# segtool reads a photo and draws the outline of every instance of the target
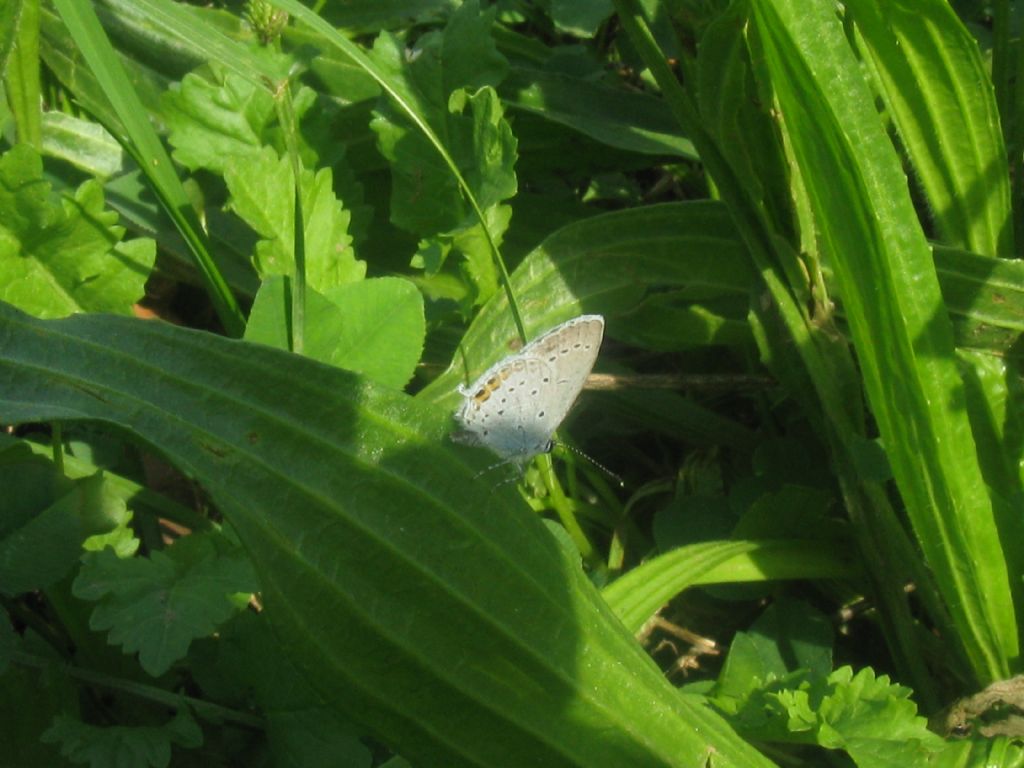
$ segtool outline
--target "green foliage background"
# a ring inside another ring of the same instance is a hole
[[[352,2],[310,9],[292,0],[201,6],[167,0],[5,0],[0,5],[0,468],[0,739],[18,765],[587,766],[1020,766],[1024,426],[1018,338],[1024,326],[1024,270],[1015,258],[1022,214],[1020,32],[1016,5],[918,0],[668,0]],[[564,447],[510,479],[492,456],[449,440],[459,387],[548,328],[584,312],[606,317],[600,388],[585,392],[559,435],[623,477],[623,487]]]

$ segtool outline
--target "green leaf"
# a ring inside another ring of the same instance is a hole
[[[77,457],[73,453],[66,451],[63,455],[63,475],[72,480],[90,477],[102,469],[104,492],[119,501],[118,509],[124,509],[123,514],[114,515],[111,520],[117,526],[107,534],[94,534],[83,543],[83,548],[90,550],[101,549],[106,545],[114,546],[119,555],[128,556],[138,548],[138,542],[130,525],[134,510],[141,509],[158,516],[164,517],[192,530],[208,530],[213,526],[207,517],[127,478]],[[8,443],[30,451],[37,457],[53,465],[53,450],[48,440],[45,444],[26,440],[17,440],[8,436],[0,436],[0,451],[8,449]],[[112,441],[117,446],[117,450],[123,450],[123,443]]]
[[[264,614],[247,611],[237,615],[219,630],[217,637],[196,642],[189,654],[190,672],[207,697],[222,702],[255,702],[266,721],[268,742],[276,765],[309,768],[340,766],[347,768],[370,768],[371,752],[360,740],[355,726],[339,717],[311,687],[288,657]]]
[[[917,706],[909,699],[910,689],[889,682],[888,676],[877,677],[872,669],[866,667],[854,675],[851,667],[842,667],[828,676],[824,697],[819,699],[821,693],[804,690],[779,693],[778,700],[782,706],[791,711],[798,707],[817,705],[818,741],[824,746],[845,748],[859,765],[864,767],[895,768],[914,764],[923,756],[938,749],[942,741],[927,729],[926,719],[917,716]]]
[[[109,548],[120,558],[130,557],[136,553],[141,543],[130,524],[134,514],[127,508],[123,496],[119,491],[109,480],[108,476],[104,474],[104,485],[105,501],[109,509],[107,514],[114,525],[112,529],[104,533],[94,533],[83,541],[82,550],[89,552],[96,552]]]
[[[660,552],[667,552],[680,546],[727,538],[735,523],[735,516],[727,498],[719,493],[715,494],[709,489],[705,491],[696,490],[690,494],[679,486],[676,496],[656,511],[652,526],[652,533],[655,544]]]
[[[397,106],[403,116],[418,128],[417,136],[426,137],[465,197],[473,216],[485,229],[494,261],[501,272],[507,289],[507,269],[492,236],[486,229],[487,221],[483,208],[469,182],[412,95],[406,84],[389,72],[387,66],[382,67],[347,38],[341,35],[325,21],[296,0],[274,0],[274,4],[323,36],[328,44],[338,49],[372,77],[393,102],[388,102],[388,106]],[[468,63],[472,75],[478,75],[488,69],[483,66],[485,59],[477,57],[475,61]],[[475,1],[461,5],[459,11],[466,9],[471,21],[479,15]],[[513,315],[520,330],[520,335],[524,335],[519,311],[510,292]],[[462,34],[462,45],[472,47],[481,41]],[[444,68],[449,72],[459,73],[461,67],[452,66]]]
[[[855,573],[855,569],[835,552],[822,548],[818,542],[767,541],[724,541],[706,542],[685,546],[651,559],[632,569],[603,590],[603,597],[625,626],[633,632],[639,631],[647,620],[666,603],[689,587],[703,584],[757,582],[768,580],[802,578],[810,579],[847,577]]]
[[[845,749],[860,768],[902,768],[909,765],[922,765],[944,746],[941,738],[927,729],[927,720],[917,715],[917,706],[909,699],[910,689],[890,683],[888,676],[876,676],[872,668],[864,668],[855,675],[850,667],[843,667],[825,677],[817,674],[792,674],[753,688],[748,685],[735,691],[739,698],[728,696],[715,700],[716,705],[733,714],[729,719],[743,732],[753,738],[786,743],[817,744],[828,749]]]
[[[963,402],[965,392],[954,354],[952,328],[945,313],[931,254],[916,215],[897,156],[878,119],[876,107],[838,20],[829,9],[783,0],[752,6],[790,141],[810,200],[823,249],[835,273],[837,289],[850,329],[868,398],[913,528],[977,677],[982,681],[1004,678],[1018,652],[1017,626],[1006,563]]]
[[[836,502],[834,493],[818,488],[786,483],[778,490],[765,492],[752,503],[731,533],[734,538],[756,539],[773,537],[785,537],[822,542],[833,540],[838,542],[848,540],[849,531],[842,523],[829,513]],[[761,473],[773,483],[780,480],[779,476],[768,473]],[[790,459],[796,458],[793,453],[787,453]]]
[[[75,481],[69,481],[57,473],[49,463],[20,451],[6,451],[0,458],[0,476],[10,495],[0,525],[0,592],[10,596],[50,586],[68,573],[77,562],[88,537],[108,532],[128,517],[124,502],[106,491],[102,474]]]
[[[408,101],[416,105],[421,115],[425,115],[435,130],[444,125],[451,95],[458,90],[464,89],[474,92],[486,87],[496,87],[506,76],[509,67],[505,58],[496,48],[491,32],[495,9],[481,10],[478,0],[463,3],[450,15],[444,29],[429,32],[419,38],[414,49],[405,54],[400,41],[392,35],[382,34],[375,42],[372,59],[385,70],[393,87]]]
[[[98,631],[109,630],[109,643],[122,646],[126,653],[139,652],[140,665],[151,675],[158,676],[167,671],[174,662],[184,657],[193,639],[209,635],[238,609],[227,597],[235,593],[255,591],[255,578],[248,560],[239,552],[218,553],[208,535],[194,534],[183,538],[164,552],[155,550],[148,559],[140,557],[121,559],[109,548],[84,555],[82,567],[73,584],[75,597],[99,602],[90,619],[91,628]]]
[[[865,60],[900,135],[901,143],[927,200],[927,214],[943,243],[966,248],[988,257],[1015,253],[1010,175],[995,90],[977,41],[947,2],[928,0],[920,2],[860,0],[848,6]],[[999,408],[1000,388],[976,387],[969,394],[982,469],[990,486],[1003,541],[1017,541],[1022,533],[1017,513],[1000,514],[1000,497],[1011,498],[1020,492],[1020,477],[992,475],[993,454],[1004,453],[1001,441],[987,447],[973,413]],[[1011,347],[1017,341],[984,323],[970,323],[966,344],[977,347]],[[1005,549],[1009,574],[1019,573],[1023,555],[1016,546]],[[983,370],[965,373],[968,382],[986,378]],[[1010,149],[1011,165],[1019,162],[1019,154]],[[1024,594],[1018,587],[1014,597],[1019,607]],[[1005,298],[1012,302],[1013,290],[1006,292]],[[990,392],[994,401],[982,406]],[[999,69],[999,54],[992,69]],[[1019,587],[1019,578],[1010,583]],[[978,358],[978,368],[986,364]]]
[[[727,657],[713,689],[715,704],[739,716],[746,723],[758,722],[765,713],[756,713],[756,704],[749,699],[760,700],[759,689],[769,689],[767,684],[779,681],[771,690],[794,685],[806,679],[824,679],[832,670],[832,650],[835,639],[829,618],[805,602],[783,598],[769,606],[748,630],[737,633],[730,645]]]
[[[703,301],[694,301],[686,295],[691,292],[684,290],[655,294],[646,299],[617,326],[615,336],[634,345],[661,352],[678,351],[712,345],[734,346],[753,345],[753,339],[747,319],[749,308],[749,296],[741,294],[715,298]]]
[[[1016,259],[990,258],[958,250],[935,246],[933,253],[947,307],[953,321],[958,346],[994,352],[1001,356],[1019,354],[1014,346],[1024,327],[1024,263]]]
[[[510,278],[513,289],[525,312],[524,321],[529,338],[581,312],[600,312],[611,316],[631,312],[649,294],[675,287],[703,296],[748,296],[753,278],[747,257],[725,208],[711,200],[687,203],[652,206],[600,215],[562,227],[526,256]],[[498,359],[511,351],[518,338],[504,294],[497,294],[482,308],[465,336],[452,366],[423,390],[420,397],[438,401],[451,397],[459,384],[471,381]],[[608,322],[607,336],[616,336],[616,322]]]
[[[186,708],[182,706],[172,720],[160,727],[146,726],[133,727],[123,726],[101,727],[87,724],[75,718],[65,715],[56,716],[53,724],[42,736],[43,743],[59,743],[62,755],[75,763],[87,764],[93,768],[103,768],[120,765],[159,768],[165,768],[170,762],[172,744],[187,748],[199,747],[203,742],[202,731]]]
[[[92,5],[75,3],[71,0],[55,0],[55,5],[102,92],[100,108],[104,114],[113,117],[106,126],[118,137],[152,185],[154,192],[190,247],[190,251],[220,319],[230,335],[240,336],[245,326],[236,300],[229,290],[211,257],[205,235],[170,159],[149,119],[147,112],[98,20]],[[194,29],[189,31],[205,36],[205,30]],[[151,5],[145,0],[140,0],[136,5]],[[247,70],[250,74],[257,69],[251,64]],[[239,62],[245,58],[244,53],[235,59]],[[173,15],[168,21],[172,23],[177,20]],[[211,49],[219,41],[213,39]]]
[[[744,633],[749,636],[758,650],[758,656],[765,668],[757,676],[766,681],[772,673],[780,677],[791,671],[804,670],[822,677],[828,675],[832,668],[832,649],[835,637],[829,617],[802,601],[782,599],[768,607]]]
[[[392,223],[414,233],[424,235],[452,230],[463,224],[470,213],[456,181],[446,167],[436,164],[436,154],[427,139],[404,124],[382,115],[374,119],[371,125],[378,137],[378,149],[392,165],[392,187],[390,211]],[[516,140],[504,116],[499,98],[492,88],[484,88],[471,95],[463,90],[452,93],[440,131],[447,137],[446,146],[484,211],[516,193],[514,167],[516,156]]]
[[[162,94],[161,105],[169,130],[169,140],[175,148],[174,159],[194,171],[201,168],[223,175],[229,164],[242,162],[260,153],[264,146],[271,146],[281,154],[286,154],[286,145],[278,119],[277,106],[274,98],[264,85],[253,82],[221,67],[213,67],[212,80],[194,73],[185,76],[176,90],[167,90]],[[311,88],[296,86],[292,97],[294,118],[300,122],[317,102],[316,93]],[[319,140],[312,125],[303,124],[304,131],[297,134],[303,159],[307,166],[314,166],[318,159],[316,151],[310,147],[305,136],[307,131]],[[328,119],[334,112],[321,110],[311,110],[314,117]]]
[[[66,665],[56,658],[52,647],[48,647],[30,629],[18,643],[18,649],[35,652],[56,662],[48,669],[43,670],[16,663],[11,665],[1,677],[4,693],[0,700],[0,739],[6,751],[2,761],[13,768],[24,766],[55,766],[66,765],[56,747],[41,741],[41,734],[52,725],[55,716],[74,714],[78,708],[80,687],[73,683],[62,668]]]
[[[764,102],[772,99],[755,77],[747,33],[750,9],[748,3],[733,3],[707,26],[700,38],[696,69],[695,95],[700,110],[701,126],[715,138],[715,143],[751,198],[771,212],[773,221],[784,231],[790,230],[794,204],[802,202],[800,187],[785,164],[777,122],[764,108]]]
[[[610,0],[550,0],[544,4],[549,6],[551,18],[556,27],[560,31],[583,37],[593,37],[599,25],[611,15],[613,9]]]
[[[108,204],[117,211],[128,226],[157,240],[162,267],[168,274],[188,284],[197,285],[198,280],[184,241],[144,183],[138,170],[116,176],[106,182],[105,189]],[[205,213],[211,239],[216,245],[216,262],[233,290],[239,295],[252,298],[260,283],[251,263],[250,255],[255,236],[249,228],[235,216],[222,210],[208,208]]]
[[[993,258],[932,243],[932,253],[946,308],[953,323],[954,337],[957,347],[992,353],[1000,357],[1019,357],[1021,353],[1015,346],[1024,326],[1024,263],[1017,259]]]
[[[16,0],[18,1],[5,3],[0,10],[0,71],[7,72],[7,62],[15,42],[19,19],[23,10],[24,0]]]
[[[421,355],[426,331],[422,296],[412,283],[400,278],[374,278],[332,288],[323,295],[307,290],[307,324],[304,353],[308,357],[364,375],[381,384],[400,390],[409,382]],[[254,303],[245,335],[246,340],[289,349],[286,282],[282,279],[272,278],[263,283]]]
[[[211,61],[245,79],[270,89],[287,76],[291,61],[286,57],[269,55],[266,48],[237,40],[237,17],[220,16],[215,12],[163,0],[134,0],[127,2],[111,0],[118,12],[117,26],[129,28],[137,46],[153,46],[154,39],[160,42],[155,55],[170,58],[177,71],[194,67],[203,62]]]
[[[384,33],[375,42],[372,57],[399,92],[419,109],[421,115],[442,139],[483,212],[515,194],[516,140],[504,118],[501,103],[493,88],[505,75],[508,65],[495,47],[490,32],[494,11],[480,13],[477,1],[464,3],[450,18],[444,31],[428,33],[418,40],[416,50],[407,56],[399,40]],[[430,235],[462,227],[471,212],[450,169],[438,162],[437,154],[428,138],[410,125],[387,100],[382,102],[371,125],[378,137],[378,148],[391,165],[392,183],[390,214],[393,223],[419,235]]]
[[[127,314],[144,293],[144,285],[155,259],[155,244],[146,238],[122,243],[124,228],[116,226],[117,214],[104,209],[102,188],[96,181],[86,181],[70,196],[58,201],[52,200],[50,184],[44,180],[39,156],[26,145],[18,145],[0,157],[0,298],[40,317],[56,317],[84,311],[101,311]]]
[[[215,83],[192,72],[183,78],[178,89],[166,91],[161,100],[169,132],[168,138],[174,149],[174,159],[191,170],[202,168],[222,174],[234,158],[246,159],[259,153],[266,141],[265,130],[276,117],[274,98],[267,90],[235,74],[225,72]]]
[[[611,147],[644,154],[673,156],[696,160],[696,153],[691,142],[679,136],[679,130],[663,102],[647,94],[558,71],[514,67],[498,89],[509,109],[532,113],[544,119],[563,125]]]
[[[100,420],[130,431],[199,481],[236,530],[259,570],[266,610],[291,657],[331,704],[369,727],[415,763],[457,766],[692,766],[713,748],[720,766],[771,765],[693,698],[682,698],[610,612],[580,568],[513,493],[474,479],[487,458],[449,442],[450,413],[299,356],[151,322],[90,315],[43,323],[0,305],[0,407],[9,423],[51,418]],[[133,587],[115,579],[109,588]],[[67,356],[69,346],[88,352]]]
[[[3,69],[6,98],[15,121],[18,141],[36,147],[41,145],[41,118],[42,96],[39,60],[40,6],[38,2],[13,2],[6,5],[15,5],[14,9],[5,13],[6,20],[14,22],[12,44],[4,55]]]
[[[941,0],[855,0],[846,6],[859,33],[858,42],[876,82],[929,202],[929,211],[944,243],[990,256],[1013,254],[1013,228],[1006,154],[993,85],[976,39],[959,20],[953,7]]]
[[[10,618],[6,611],[0,612],[0,678],[7,670],[13,654],[17,646],[17,637],[11,624]]]
[[[483,226],[473,221],[458,229],[440,234],[419,243],[417,252],[412,261],[412,266],[425,268],[428,276],[426,281],[428,285],[437,285],[434,279],[448,263],[448,258],[453,252],[463,256],[458,265],[458,271],[468,288],[464,299],[461,303],[467,314],[472,307],[483,304],[497,292],[499,278]],[[488,229],[495,243],[500,245],[503,233],[507,230],[512,214],[512,207],[504,205],[495,205],[485,211]]]
[[[349,768],[369,768],[374,763],[371,751],[353,735],[351,726],[340,721],[336,713],[324,708],[303,710],[271,712],[267,718],[267,738],[274,755],[274,765],[284,768],[335,768],[340,765]]]
[[[938,754],[933,756],[928,764],[929,768],[966,768],[976,766],[985,766],[985,768],[1021,768],[1024,764],[1024,748],[1016,738],[1002,736],[977,740],[947,741],[944,749]]]
[[[41,24],[43,36],[41,43],[41,57],[49,71],[90,116],[105,127],[115,138],[124,134],[124,125],[104,92],[99,78],[91,71],[68,28],[56,11],[44,5],[41,10]],[[122,58],[121,62],[137,92],[138,100],[148,108],[157,108],[161,92],[168,86],[168,79],[128,58]]]
[[[42,115],[42,149],[44,154],[64,160],[92,176],[109,177],[120,171],[123,164],[123,151],[115,139],[98,123],[56,111],[48,111]]]
[[[294,270],[294,178],[288,157],[279,158],[273,149],[266,147],[259,154],[233,159],[227,166],[225,177],[231,197],[230,207],[263,238],[256,245],[254,264],[261,277],[273,275],[292,275]],[[315,172],[302,170],[306,273],[309,286],[321,292],[333,287],[362,279],[366,269],[365,263],[355,258],[348,233],[350,215],[336,198],[332,188],[333,175],[329,168]]]

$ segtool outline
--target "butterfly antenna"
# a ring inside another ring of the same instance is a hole
[[[580,457],[584,459],[614,480],[620,488],[625,488],[625,481],[617,474],[578,448],[570,444],[559,441],[555,445],[563,447]]]
[[[476,480],[492,472],[501,468],[510,466],[514,467],[516,471],[509,477],[496,484],[492,491],[505,485],[517,482],[525,476],[524,466],[516,461],[508,459],[503,460],[489,465],[475,474],[472,479]]]

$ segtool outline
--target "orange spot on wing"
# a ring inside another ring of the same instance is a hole
[[[494,376],[488,379],[484,384],[473,396],[473,400],[479,405],[487,401],[495,391],[501,387],[504,381],[510,377],[512,372],[511,368],[506,368],[501,370]]]

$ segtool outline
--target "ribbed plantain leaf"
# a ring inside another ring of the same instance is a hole
[[[96,315],[40,322],[0,304],[0,422],[11,423],[49,419],[102,421],[133,434],[201,482],[242,538],[261,576],[266,606],[287,651],[335,706],[371,728],[419,766],[701,766],[712,753],[718,766],[771,766],[695,698],[679,696],[609,610],[578,566],[507,488],[493,488],[493,478],[475,476],[489,458],[448,443],[449,414],[349,374],[284,352],[151,322]]]
[[[764,44],[765,58],[795,156],[806,185],[823,251],[828,255],[863,377],[864,386],[915,534],[944,597],[976,676],[982,681],[1003,678],[1020,652],[1008,569],[990,499],[986,491],[971,427],[963,405],[965,394],[953,347],[953,336],[928,246],[919,224],[896,153],[877,118],[876,108],[838,21],[829,8],[784,0],[752,4],[757,31]]]

